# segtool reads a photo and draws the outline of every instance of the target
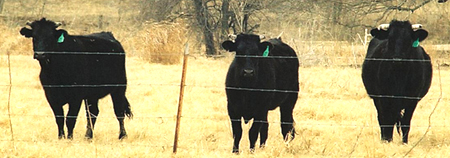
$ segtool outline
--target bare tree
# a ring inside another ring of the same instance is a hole
[[[144,20],[145,21],[150,20],[152,19],[156,21],[160,21],[167,20],[175,9],[181,2],[181,0],[141,0],[140,17],[141,15],[140,20]]]
[[[211,20],[213,18],[207,6],[207,1],[201,0],[193,0],[194,2],[195,14],[196,20],[202,32],[203,37],[203,41],[205,45],[206,49],[206,54],[209,55],[216,55],[217,51],[215,45],[214,34],[214,30]]]
[[[242,32],[243,33],[250,33],[254,32],[258,29],[260,25],[257,23],[252,23],[250,22],[253,14],[262,9],[263,9],[263,5],[264,1],[256,0],[233,0],[232,3],[231,7],[232,13],[230,13],[231,19],[230,23],[232,24],[231,26],[233,29],[234,33]]]
[[[195,26],[201,31],[202,40],[206,47],[206,55],[217,55],[217,47],[221,41],[226,40],[228,33],[253,33],[259,31],[261,24],[280,25],[281,22],[287,22],[292,25],[300,26],[303,36],[311,40],[356,40],[355,33],[359,32],[365,28],[377,26],[380,22],[387,22],[396,17],[404,17],[408,18],[411,14],[435,0],[417,0],[413,1],[401,0],[372,0],[368,1],[364,0],[268,0],[264,1],[258,0],[192,0],[192,13],[195,17]]]
[[[0,14],[3,13],[3,8],[5,0],[0,0]]]
[[[395,14],[403,13],[406,15],[411,14],[428,4],[435,0],[417,0],[415,1],[399,0],[394,1],[388,0],[356,1],[346,0],[334,0],[327,2],[333,4],[331,5],[344,12],[348,14],[340,14],[341,17],[339,21],[335,18],[332,19],[339,24],[349,28],[362,26],[367,27],[377,25],[381,21],[383,21]],[[372,20],[372,24],[367,24],[368,20]],[[367,18],[372,17],[374,18]]]
[[[405,20],[409,20],[415,12],[432,3],[436,3],[438,0],[416,0],[412,1],[408,0],[282,0],[272,0],[277,2],[266,7],[270,13],[275,13],[278,17],[282,17],[286,20],[296,24],[304,28],[303,34],[312,34],[307,36],[321,39],[344,40],[351,40],[355,38],[354,34],[361,31],[365,28],[374,27],[381,23],[388,22],[392,19]],[[306,28],[310,28],[315,27],[314,31],[307,31]]]
[[[224,0],[222,1],[221,14],[222,14],[221,21],[221,33],[220,38],[222,39],[226,39],[228,34],[229,34],[230,22],[230,17],[235,14],[229,11],[230,0]]]

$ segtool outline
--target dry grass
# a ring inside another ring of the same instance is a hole
[[[112,31],[124,46],[127,53],[127,73],[129,81],[127,95],[135,115],[133,120],[126,120],[128,139],[118,141],[118,126],[109,96],[100,101],[100,115],[94,133],[93,141],[84,140],[86,120],[84,109],[80,111],[73,140],[58,140],[56,124],[51,110],[46,100],[38,78],[40,66],[32,57],[31,40],[23,38],[18,32],[24,23],[25,19],[18,18],[0,23],[0,92],[0,128],[0,152],[2,157],[401,157],[412,150],[406,157],[449,157],[450,141],[448,134],[450,120],[445,118],[450,113],[448,93],[450,71],[449,67],[440,67],[441,71],[437,71],[437,63],[448,63],[447,54],[440,52],[425,42],[424,47],[431,54],[435,67],[433,83],[429,93],[419,104],[413,117],[409,145],[402,145],[399,135],[394,134],[394,141],[388,144],[380,141],[380,135],[375,109],[362,84],[359,65],[362,63],[366,48],[356,43],[305,40],[295,33],[285,34],[283,40],[290,44],[298,53],[302,65],[300,69],[300,92],[294,115],[296,121],[297,137],[287,145],[283,142],[280,130],[278,109],[269,113],[269,138],[265,149],[257,149],[255,153],[249,153],[248,130],[251,125],[244,125],[244,133],[241,143],[241,155],[232,155],[232,137],[230,123],[226,112],[225,76],[232,57],[213,59],[201,57],[189,57],[186,87],[178,153],[172,155],[172,148],[181,72],[181,64],[174,62],[169,65],[165,62],[155,63],[151,52],[162,53],[158,57],[167,56],[166,51],[178,61],[187,35],[182,23],[170,25],[152,24],[143,27],[125,22],[107,24],[102,30]],[[64,0],[63,4],[69,6],[64,13],[49,9],[46,17],[66,20],[67,25],[63,26],[69,33],[82,34],[100,30],[96,24],[98,19],[91,20],[81,17],[95,17],[99,14],[110,14],[114,17],[128,17],[129,12],[120,14],[111,10],[116,4],[112,3],[103,8],[98,5],[98,0],[80,4],[85,10],[77,10],[70,6],[77,0]],[[27,12],[26,8],[16,7],[28,1],[7,1],[7,7],[20,8],[11,15],[18,14],[36,17],[38,10]],[[12,84],[10,84],[7,52],[11,54],[11,66]],[[443,97],[437,105],[441,85]],[[47,8],[61,8],[51,2]],[[7,95],[11,85],[11,98]],[[424,135],[429,125],[429,133]],[[11,104],[8,108],[8,98]]]
[[[184,42],[186,43],[185,39],[187,30],[185,26],[181,23],[161,23],[157,24],[150,24],[144,25],[143,29],[136,38],[140,39],[140,44],[144,46],[143,52],[138,56],[142,59],[151,63],[171,64],[175,64],[180,63],[182,55]]]
[[[100,116],[95,131],[93,141],[83,140],[86,122],[85,111],[81,110],[75,131],[74,140],[57,140],[57,132],[55,122],[38,80],[39,64],[28,56],[11,56],[12,79],[11,116],[15,141],[11,141],[12,137],[7,104],[8,76],[7,67],[1,66],[0,86],[4,92],[1,96],[0,108],[2,112],[0,116],[0,140],[1,152],[8,157],[89,157],[171,157],[178,94],[181,69],[181,65],[150,64],[136,57],[127,57],[127,68],[129,83],[127,94],[136,118],[125,121],[129,137],[122,141],[118,140],[118,124],[114,116],[109,97],[100,101]],[[287,145],[283,142],[280,130],[278,109],[269,113],[270,123],[268,145],[265,149],[257,149],[255,153],[249,153],[247,133],[250,125],[244,125],[244,134],[241,144],[242,152],[238,157],[388,157],[400,157],[414,147],[409,157],[441,157],[449,154],[450,139],[446,138],[450,123],[446,118],[449,104],[445,95],[439,104],[435,112],[431,117],[431,129],[427,135],[423,136],[429,124],[428,119],[439,97],[439,73],[435,70],[432,88],[427,96],[420,102],[412,121],[412,128],[409,145],[402,145],[399,136],[395,134],[393,143],[387,144],[380,141],[375,109],[371,100],[367,97],[360,78],[360,69],[351,67],[338,67],[334,66],[322,67],[301,67],[300,71],[301,91],[294,114],[298,136]],[[175,157],[230,157],[232,144],[231,129],[226,110],[226,99],[224,91],[224,79],[231,57],[217,60],[199,57],[189,59],[186,89],[178,152]],[[442,81],[450,80],[450,69],[440,70]],[[423,137],[424,138],[415,148],[414,145]],[[442,87],[448,87],[448,83],[442,83]],[[449,90],[444,89],[444,95]]]

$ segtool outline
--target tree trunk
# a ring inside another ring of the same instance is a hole
[[[243,11],[244,13],[242,23],[242,32],[249,33],[248,26],[248,22],[250,15],[251,11],[249,10],[252,9],[250,4],[246,4],[244,7]]]
[[[3,12],[3,8],[5,0],[0,0],[0,14],[4,13]]]
[[[203,0],[194,0],[194,4],[196,12],[196,19],[201,29],[203,34],[203,38],[206,49],[206,54],[209,55],[216,55],[217,53],[217,51],[214,45],[214,36],[210,26],[209,19],[209,14],[207,9],[206,8],[206,3],[203,2]]]
[[[222,11],[221,28],[221,34],[220,38],[223,39],[227,39],[227,35],[229,34],[229,21],[231,14],[231,12],[229,10],[229,1],[231,0],[223,0],[222,3]]]

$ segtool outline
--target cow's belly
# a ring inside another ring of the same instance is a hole
[[[232,113],[238,114],[238,115],[243,117],[247,120],[251,119],[255,117],[260,113],[268,111],[277,107],[277,104],[272,104],[273,100],[274,94],[269,92],[253,92],[255,91],[247,92],[241,92],[233,90],[227,90],[227,95],[228,101],[229,110],[232,110]]]
[[[86,88],[66,87],[44,87],[45,94],[49,104],[56,105],[61,105],[75,101],[79,101],[85,99],[99,99],[104,97],[109,94],[116,89],[116,87],[112,87],[90,88]]]
[[[420,74],[412,75],[404,73],[390,73],[386,74],[382,74],[380,75],[385,77],[380,77],[378,84],[380,88],[380,95],[390,95],[394,96],[411,97],[417,97],[420,95],[421,89],[424,87],[422,86],[424,81],[414,81],[418,78],[424,78]]]

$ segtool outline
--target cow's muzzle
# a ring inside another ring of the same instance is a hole
[[[47,56],[44,52],[36,51],[35,50],[33,58],[39,60],[46,59],[47,57]]]
[[[254,75],[254,70],[252,69],[244,69],[243,72],[243,76],[246,77],[253,77]]]

